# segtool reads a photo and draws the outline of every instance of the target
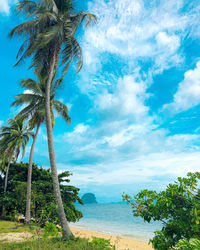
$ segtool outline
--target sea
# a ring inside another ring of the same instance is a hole
[[[154,235],[154,231],[162,229],[162,224],[159,222],[153,222],[149,223],[145,222],[142,218],[138,217],[133,217],[131,206],[125,203],[114,203],[110,204],[85,204],[84,206],[80,205],[76,205],[77,209],[83,213],[83,218],[81,218],[79,222],[69,224],[73,227],[76,227],[82,229],[114,235],[121,236],[138,240],[145,241],[149,241]]]

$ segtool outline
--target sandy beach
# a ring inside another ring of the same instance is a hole
[[[126,249],[133,250],[148,250],[153,249],[149,244],[148,246],[148,242],[139,241],[128,238],[123,237],[119,236],[110,235],[101,233],[94,232],[77,228],[71,227],[71,229],[74,235],[78,237],[92,239],[92,236],[102,238],[109,239],[111,242],[111,244],[115,245],[117,250],[128,250]]]

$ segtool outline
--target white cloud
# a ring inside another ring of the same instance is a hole
[[[171,181],[175,181],[178,176],[185,176],[189,172],[195,172],[199,170],[198,160],[200,156],[200,152],[190,153],[187,152],[183,153],[175,154],[172,152],[160,152],[138,157],[134,159],[122,161],[117,160],[106,164],[89,165],[85,165],[82,167],[65,165],[61,165],[62,171],[69,170],[73,172],[73,176],[70,178],[72,184],[81,187],[81,190],[84,187],[101,186],[101,188],[96,188],[96,196],[107,196],[107,186],[110,186],[109,190],[118,190],[118,198],[121,195],[123,190],[128,186],[132,193],[136,192],[139,187],[143,188],[146,187],[153,189],[160,190]]]
[[[87,130],[89,126],[82,124],[78,124],[74,129],[73,134],[81,134],[87,131]]]
[[[146,77],[143,73],[146,82],[148,82],[148,86],[154,82],[152,80],[155,75],[160,74],[164,70],[172,67],[176,67],[184,62],[184,55],[180,48],[186,36],[193,26],[197,27],[196,20],[199,14],[195,11],[199,4],[195,4],[194,8],[189,8],[187,12],[181,11],[185,4],[183,0],[177,2],[172,0],[167,1],[148,1],[148,5],[144,0],[108,0],[99,0],[89,2],[88,10],[98,16],[98,23],[93,27],[86,29],[83,39],[82,44],[84,55],[84,67],[80,74],[80,79],[78,85],[82,93],[86,94],[93,99],[95,93],[104,92],[105,98],[99,99],[99,101],[105,102],[104,106],[114,101],[112,93],[110,93],[110,85],[114,85],[125,75],[129,76],[133,74],[135,68],[140,67],[142,72],[146,72]],[[109,63],[109,71],[105,70]],[[120,72],[115,68],[120,67]],[[121,65],[114,65],[119,63]],[[132,107],[127,103],[130,108]]]
[[[10,7],[16,3],[17,2],[19,1],[15,0],[0,0],[0,13],[2,13],[8,16],[10,13]]]
[[[138,75],[138,74],[134,75],[130,75],[124,76],[125,77],[119,79],[116,85],[116,87],[113,91],[109,92],[105,89],[103,93],[100,94],[95,97],[95,101],[96,107],[102,110],[102,112],[107,112],[112,111],[116,113],[116,116],[121,115],[134,115],[132,116],[137,117],[144,116],[148,111],[148,107],[144,105],[144,102],[149,96],[146,92],[147,87],[145,83],[139,79],[137,79]]]
[[[10,1],[8,0],[0,0],[0,12],[5,13],[3,14],[9,15],[10,9],[9,5]]]
[[[35,93],[31,90],[26,90],[25,89],[24,94],[33,94]]]
[[[179,55],[178,50],[181,44],[181,38],[185,36],[187,28],[192,25],[195,18],[191,13],[182,13],[181,10],[184,4],[184,0],[180,0],[178,4],[173,0],[156,2],[157,1],[149,1],[147,5],[143,0],[116,0],[102,1],[99,0],[89,3],[89,10],[98,16],[98,24],[85,32],[84,43],[85,58],[86,64],[98,69],[96,65],[100,64],[99,55],[105,52],[111,53],[122,57],[127,60],[126,65],[131,61],[142,58],[151,59],[154,65],[155,69],[163,70],[164,69],[181,62],[183,60],[181,55]],[[102,60],[106,57],[102,56]]]
[[[80,124],[71,132],[56,137],[56,142],[65,141],[56,153],[59,160],[63,151],[67,152],[60,168],[74,172],[72,179],[74,184],[88,189],[97,185],[102,186],[96,188],[96,192],[107,194],[107,190],[103,191],[106,186],[110,185],[110,191],[117,185],[118,195],[127,184],[130,190],[142,185],[148,185],[152,188],[157,188],[168,182],[170,177],[184,176],[186,172],[198,170],[198,165],[200,138],[197,134],[179,134],[171,135],[167,129],[159,128],[160,121],[156,115],[151,115],[148,103],[149,96],[148,89],[153,83],[154,76],[171,67],[176,67],[185,60],[180,48],[187,33],[198,16],[191,9],[186,12],[181,11],[186,1],[163,0],[159,1],[127,0],[99,0],[89,2],[89,11],[98,15],[98,23],[85,32],[82,43],[86,68],[81,71],[78,86],[83,94],[88,94],[92,107],[89,111],[94,119]]]
[[[73,145],[77,144],[76,143],[80,144],[85,142],[88,139],[85,136],[86,133],[89,128],[89,125],[86,125],[82,123],[80,124],[79,124],[74,128],[72,132],[67,132],[62,135],[59,135],[55,137],[55,142],[58,142],[63,141],[68,143],[66,144],[71,144],[71,149],[73,149]]]
[[[0,126],[2,126],[4,122],[1,120],[0,121]]]
[[[176,35],[169,36],[166,32],[159,32],[156,37],[157,43],[158,43],[158,47],[167,49],[169,51],[172,53],[176,52],[176,51],[180,46],[180,38]]]
[[[200,104],[200,60],[196,65],[195,69],[187,71],[184,75],[184,80],[180,83],[176,92],[174,95],[173,102],[169,104],[164,105],[163,110],[169,110],[173,113],[179,113],[179,112],[187,110],[195,106]]]

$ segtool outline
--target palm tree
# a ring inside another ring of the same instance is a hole
[[[7,157],[5,153],[1,153],[3,154],[0,154],[0,174],[3,174],[4,170],[5,170],[6,166]]]
[[[55,197],[58,208],[58,213],[63,231],[63,238],[66,238],[72,234],[67,222],[61,197],[57,172],[54,148],[51,116],[50,103],[50,93],[52,81],[55,73],[58,67],[59,59],[62,58],[61,63],[63,66],[63,73],[62,77],[63,79],[74,59],[77,67],[77,73],[81,70],[83,62],[81,47],[75,37],[75,33],[80,24],[86,19],[86,25],[96,22],[96,17],[88,12],[83,12],[75,13],[71,0],[49,0],[33,1],[21,0],[16,7],[18,11],[26,14],[29,19],[29,21],[23,23],[14,28],[10,33],[10,36],[18,35],[26,38],[19,51],[18,56],[21,56],[17,63],[18,63],[28,57],[33,55],[33,62],[31,66],[35,66],[39,70],[47,69],[48,73],[49,73],[45,91],[46,96],[45,103],[45,114],[47,134],[48,142],[49,154],[52,176]]]
[[[31,148],[29,159],[28,175],[27,182],[26,212],[25,219],[26,223],[30,223],[31,219],[31,190],[32,172],[32,168],[33,156],[35,145],[41,124],[45,121],[45,89],[46,83],[48,76],[46,72],[42,74],[35,71],[35,73],[38,79],[38,83],[34,80],[30,79],[26,79],[21,81],[21,86],[27,89],[28,93],[21,94],[16,96],[16,101],[11,105],[16,106],[23,104],[27,106],[21,110],[18,115],[24,117],[25,119],[29,119],[29,124],[31,128],[37,127],[36,131]],[[61,82],[60,80],[54,80],[51,89],[50,106],[51,112],[52,128],[55,122],[54,115],[54,110],[69,124],[71,120],[68,114],[68,110],[66,105],[59,101],[55,99],[56,91],[59,86]]]
[[[25,150],[26,146],[29,141],[29,137],[34,135],[33,134],[28,126],[24,126],[23,119],[22,117],[18,117],[17,119],[9,119],[7,123],[8,123],[9,126],[3,126],[1,127],[0,138],[0,154],[7,154],[8,156],[8,165],[6,169],[5,179],[4,188],[4,195],[6,194],[8,181],[9,168],[13,157],[17,160],[21,150],[22,152],[22,159],[26,151]],[[2,211],[2,216],[4,216],[5,206],[3,206]]]

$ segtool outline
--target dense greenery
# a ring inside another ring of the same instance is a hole
[[[144,190],[140,191],[137,195],[132,198],[128,195],[124,194],[123,197],[124,201],[127,201],[132,207],[134,216],[139,216],[143,218],[146,222],[155,221],[160,221],[164,224],[160,231],[156,231],[154,238],[150,241],[155,249],[164,250],[169,249],[174,246],[178,243],[180,239],[184,239],[189,240],[192,238],[200,239],[200,191],[199,187],[200,173],[198,172],[196,173],[188,173],[186,178],[180,178],[173,184],[169,184],[165,190],[161,192],[152,191],[148,190]]]
[[[200,248],[200,240],[198,239],[193,239],[193,238],[189,240],[180,240],[178,244],[176,245],[176,249],[181,250],[199,250]]]
[[[53,189],[51,175],[50,171],[37,166],[38,165],[33,165],[32,186],[32,200],[31,205],[32,213],[33,217],[42,223],[46,221],[58,222],[58,217],[56,211],[55,199],[53,193]],[[26,201],[26,193],[28,164],[19,163],[21,164],[14,163],[10,165],[10,171],[9,176],[7,193],[4,197],[3,192],[3,182],[0,182],[0,207],[5,204],[7,216],[13,216],[17,214],[25,215]],[[74,205],[77,201],[82,204],[82,202],[78,195],[79,189],[75,187],[67,185],[62,182],[69,182],[70,172],[65,172],[59,175],[60,188],[66,214],[68,221],[74,222],[80,219],[82,216],[81,212],[76,209]]]
[[[33,133],[29,127],[24,125],[24,121],[23,117],[19,116],[19,117],[13,119],[9,119],[7,123],[9,125],[7,126],[2,126],[0,129],[0,155],[2,167],[0,168],[5,169],[5,162],[8,161],[8,163],[5,171],[4,186],[4,195],[6,195],[8,182],[8,178],[10,165],[11,162],[13,157],[17,160],[21,151],[22,157],[22,159],[25,153],[26,145],[27,145],[29,141],[29,137],[32,136],[33,138]],[[1,212],[1,216],[3,217],[5,213],[5,206],[2,206]]]

